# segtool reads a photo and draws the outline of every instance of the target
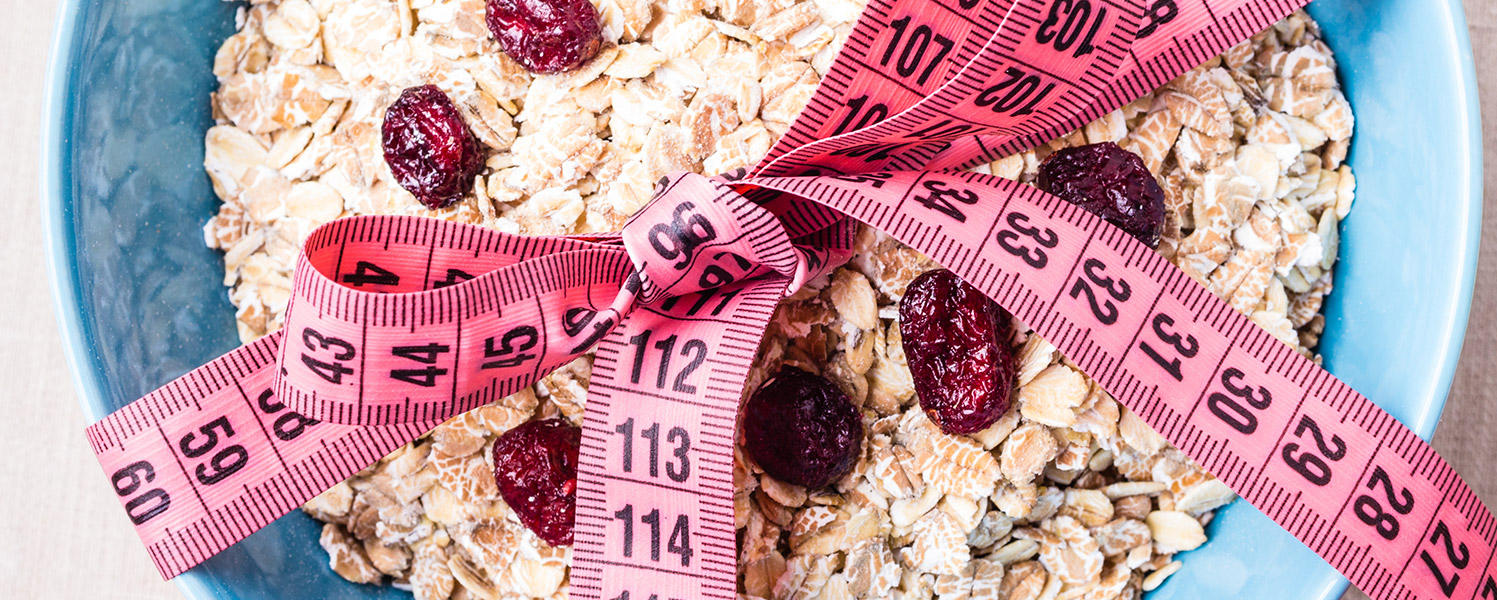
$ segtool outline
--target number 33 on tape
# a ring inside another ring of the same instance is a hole
[[[1023,320],[1146,422],[1376,598],[1496,599],[1497,522],[1439,455],[1393,418],[1239,314],[1141,243],[1077,207],[1024,185],[983,175],[939,171],[1041,143],[1130,101],[1277,20],[1304,2],[1292,0],[871,0],[813,100],[762,164],[733,181],[677,173],[662,180],[657,197],[618,233],[587,238],[523,237],[411,216],[341,218],[313,232],[299,257],[285,329],[212,361],[89,427],[87,435],[115,491],[161,573],[169,578],[201,562],[452,416],[512,394],[592,348],[596,351],[579,456],[571,595],[596,600],[657,600],[737,597],[733,457],[738,400],[764,329],[784,296],[846,260],[858,222],[880,229],[948,267]]]

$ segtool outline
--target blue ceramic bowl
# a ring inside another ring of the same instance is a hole
[[[232,33],[236,4],[206,0],[63,0],[53,48],[43,135],[43,197],[52,281],[65,344],[83,406],[93,421],[237,345],[232,309],[223,287],[221,257],[203,245],[201,227],[219,204],[201,167],[203,133],[212,123],[207,95],[216,87],[210,64],[219,42]],[[1477,256],[1481,203],[1481,154],[1475,81],[1460,0],[1318,0],[1311,8],[1339,59],[1342,80],[1359,122],[1350,158],[1359,179],[1357,206],[1345,224],[1336,284],[1322,345],[1328,368],[1426,437],[1432,433],[1449,387],[1464,333]],[[1154,598],[1335,598],[1347,584],[1328,565],[1252,507],[1239,502],[1219,513],[1207,545],[1182,557],[1189,566],[1152,594]],[[195,599],[393,598],[410,596],[390,588],[352,585],[332,574],[317,543],[318,526],[296,511],[175,580],[185,596]]]

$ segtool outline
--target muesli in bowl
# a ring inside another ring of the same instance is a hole
[[[280,328],[299,244],[313,228],[340,217],[365,214],[419,214],[534,235],[615,231],[650,198],[655,180],[673,170],[718,174],[757,163],[807,103],[863,7],[856,1],[706,2],[599,1],[596,55],[561,73],[532,73],[493,38],[483,1],[283,0],[250,4],[213,64],[219,83],[204,163],[223,205],[204,229],[208,245],[225,251],[226,280],[244,342]],[[912,281],[939,266],[881,233],[865,228],[854,260],[780,305],[743,392],[746,400],[783,368],[799,369],[831,384],[859,413],[863,434],[853,462],[829,484],[808,489],[770,476],[741,444],[735,463],[735,513],[740,549],[739,593],[754,598],[1136,598],[1182,568],[1175,554],[1206,542],[1204,526],[1235,494],[1153,432],[1020,322],[1000,327],[1002,350],[1011,353],[1014,388],[1000,390],[1009,407],[970,434],[952,435],[918,391],[899,312]],[[1135,154],[1162,192],[1162,218],[1157,225],[1158,251],[1285,343],[1312,357],[1325,322],[1319,310],[1332,285],[1339,222],[1351,209],[1355,180],[1345,160],[1354,120],[1335,76],[1334,59],[1308,15],[1297,13],[1154,92],[1060,139],[974,169],[1041,186],[1047,160],[1063,149],[1109,143]],[[304,505],[323,523],[322,542],[334,571],[350,581],[408,586],[418,598],[563,598],[567,595],[569,546],[548,544],[505,502],[495,476],[494,443],[520,425],[554,418],[581,424],[591,361],[584,357],[515,395],[457,417]],[[387,114],[413,88],[445,98],[472,137],[479,157],[456,191],[416,186],[390,167]]]

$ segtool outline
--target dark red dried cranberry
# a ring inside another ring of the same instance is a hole
[[[601,47],[601,29],[598,12],[589,0],[488,0],[486,14],[488,28],[507,54],[524,68],[532,72],[555,73],[572,69],[595,56]]]
[[[1061,149],[1048,156],[1039,167],[1038,188],[1078,205],[1120,228],[1152,248],[1157,248],[1164,220],[1164,192],[1141,158],[1111,142]]]
[[[581,429],[562,419],[555,418],[525,423],[500,435],[493,447],[495,478],[501,495],[523,524],[552,546],[570,545],[573,541],[577,468]]]
[[[924,273],[910,283],[900,305],[900,322],[903,345],[921,407],[929,418],[949,434],[971,434],[987,428],[1007,411],[1016,379],[1017,361],[1009,341],[1011,316],[997,304],[949,270],[940,269]]]
[[[743,423],[745,450],[768,474],[781,481],[812,488],[823,487],[840,479],[856,464],[861,451],[863,427],[860,413],[843,392],[827,379],[792,367],[784,367],[754,393],[746,405]]]
[[[469,191],[483,162],[478,142],[449,98],[435,85],[407,88],[388,109],[382,127],[382,144],[385,159],[398,183],[429,208],[438,209],[450,205]]]

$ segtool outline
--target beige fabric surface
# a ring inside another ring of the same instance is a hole
[[[56,0],[0,0],[0,82],[5,82],[0,97],[0,188],[9,196],[0,201],[0,391],[6,410],[0,414],[0,598],[80,598],[158,599],[181,598],[171,584],[160,581],[129,526],[90,453],[82,433],[85,422],[75,396],[58,337],[43,263],[37,155],[44,72]],[[1484,227],[1483,256],[1465,349],[1435,446],[1493,507],[1497,501],[1497,329],[1497,207],[1487,207]],[[1488,85],[1482,89],[1487,155],[1486,188],[1497,195],[1497,66],[1497,0],[1466,0],[1478,72]]]

